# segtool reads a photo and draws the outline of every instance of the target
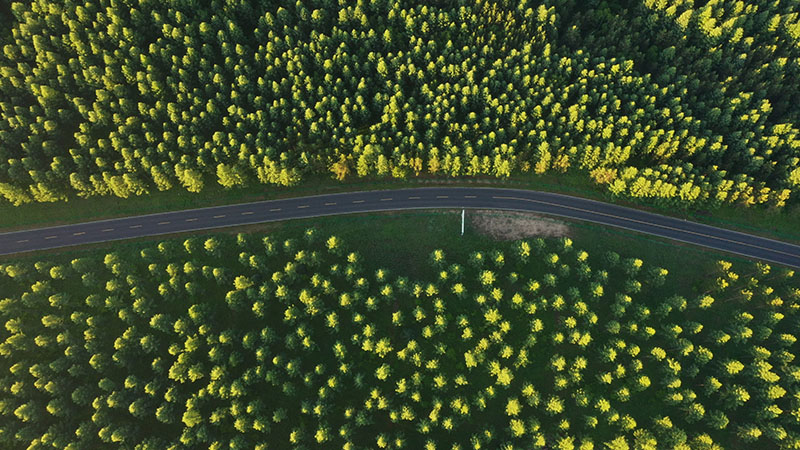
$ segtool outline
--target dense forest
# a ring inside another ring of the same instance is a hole
[[[98,195],[126,197],[174,188],[198,192],[211,182],[230,187],[246,184],[295,185],[314,173],[343,179],[368,176],[404,178],[418,175],[506,177],[522,173],[579,172],[615,196],[671,207],[712,207],[724,204],[784,206],[800,192],[800,2],[796,0],[610,0],[478,1],[324,0],[209,0],[37,0],[9,4],[10,25],[0,32],[0,196],[9,203],[46,202]]]
[[[635,449],[799,448],[800,368],[795,358],[800,330],[800,287],[795,272],[758,263],[737,267],[720,260],[691,296],[681,296],[669,271],[613,252],[589,255],[569,239],[518,241],[487,250],[467,249],[465,260],[450,260],[441,249],[431,252],[425,276],[415,279],[370,266],[340,240],[311,229],[278,239],[262,234],[218,235],[140,244],[125,251],[0,264],[0,445],[4,448],[264,449],[268,448],[551,449]]]

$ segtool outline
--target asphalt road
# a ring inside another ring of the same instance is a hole
[[[800,246],[774,240],[606,203],[558,194],[537,191],[493,188],[436,188],[423,188],[329,194],[170,212],[5,233],[0,234],[0,254],[11,254],[62,247],[166,234],[319,216],[394,210],[456,208],[524,211],[588,221],[663,237],[779,264],[800,268]]]

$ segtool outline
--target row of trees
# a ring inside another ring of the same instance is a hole
[[[331,173],[339,179],[355,176],[409,177],[424,173],[447,176],[509,176],[516,173],[585,172],[615,195],[676,206],[712,206],[724,203],[784,205],[800,187],[800,143],[798,128],[797,3],[761,0],[743,8],[739,1],[711,2],[695,11],[692,2],[643,1],[617,8],[615,1],[589,5],[573,0],[511,2],[507,0],[449,1],[411,7],[397,0],[363,0],[347,5],[326,0],[303,2],[138,2],[123,4],[107,0],[13,2],[13,26],[1,36],[0,71],[0,196],[14,204],[97,195],[129,196],[176,188],[199,193],[209,181],[229,187],[251,183],[291,186],[312,173]]]
[[[600,257],[572,247],[570,239],[522,241],[491,251],[475,250],[466,261],[449,261],[441,249],[431,253],[427,279],[415,280],[372,267],[335,237],[321,238],[315,230],[283,240],[261,235],[218,236],[167,241],[101,257],[2,264],[0,272],[4,298],[0,303],[0,362],[0,441],[7,449],[41,444],[66,449],[118,447],[264,448],[276,446],[315,448],[506,448],[715,448],[744,442],[753,447],[793,448],[800,444],[795,417],[800,411],[800,372],[795,359],[800,291],[793,272],[760,264],[737,269],[722,261],[698,294],[688,298],[675,294],[667,270],[610,252]]]

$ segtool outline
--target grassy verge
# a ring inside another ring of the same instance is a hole
[[[125,199],[113,197],[96,197],[88,199],[74,198],[67,202],[26,204],[18,207],[7,205],[0,206],[0,233],[19,229],[66,224],[144,214],[299,196],[350,191],[392,189],[411,187],[445,185],[454,186],[499,186],[515,188],[539,189],[593,198],[602,199],[602,193],[593,189],[591,185],[583,182],[580,176],[568,174],[557,176],[550,175],[507,179],[483,178],[451,178],[419,177],[403,180],[380,178],[359,178],[343,183],[324,176],[308,177],[301,185],[289,187],[257,185],[226,189],[216,184],[208,184],[202,193],[191,193],[179,188],[161,192],[157,191],[147,195]]]
[[[455,211],[415,211],[408,212],[336,216],[226,228],[219,231],[224,233],[253,232],[266,232],[279,239],[294,236],[306,228],[315,227],[324,235],[337,235],[353,250],[359,252],[370,267],[383,267],[396,274],[401,273],[410,277],[425,278],[429,273],[426,267],[432,249],[443,249],[448,255],[448,259],[466,261],[471,250],[498,247],[497,243],[467,227],[465,235],[460,236],[460,214]],[[703,274],[709,272],[717,260],[722,259],[744,265],[753,265],[750,261],[734,255],[623,230],[575,221],[567,221],[571,230],[570,234],[576,248],[585,249],[596,262],[607,250],[614,250],[623,257],[639,257],[649,264],[667,268],[670,272],[670,278],[689,289],[698,287],[703,280]],[[52,257],[72,258],[89,254],[103,254],[113,249],[123,251],[140,248],[165,239],[184,239],[188,235],[209,235],[208,230],[193,233],[145,238],[61,249],[44,250],[15,257],[3,256],[0,260],[40,260]]]
[[[570,223],[573,233],[575,243],[592,255],[602,257],[605,251],[612,250],[620,254],[622,258],[638,257],[648,264],[669,269],[669,279],[676,283],[680,283],[686,290],[685,295],[696,293],[707,280],[704,275],[713,271],[717,261],[724,260],[743,266],[753,266],[753,261],[740,256],[635,232],[574,221]]]
[[[761,208],[747,208],[727,205],[712,211],[686,211],[656,207],[612,198],[610,194],[600,190],[587,177],[577,174],[567,174],[561,175],[547,174],[545,175],[531,175],[514,179],[515,181],[523,183],[527,189],[532,189],[560,193],[617,204],[669,216],[678,217],[697,222],[800,244],[800,205],[793,205],[781,210]]]
[[[409,276],[426,276],[430,273],[425,268],[430,251],[437,248],[445,249],[454,256],[467,256],[470,248],[490,247],[493,243],[488,237],[469,231],[462,237],[460,233],[460,211],[414,211],[406,212],[335,216],[223,228],[216,232],[201,231],[92,244],[83,246],[52,249],[28,253],[18,256],[0,256],[0,261],[19,260],[29,260],[36,261],[64,255],[67,259],[90,254],[103,254],[112,250],[125,251],[136,249],[164,240],[175,239],[182,240],[191,235],[204,236],[219,233],[268,233],[279,239],[295,237],[304,230],[311,227],[317,228],[324,235],[335,235],[343,239],[347,247],[361,254],[364,259],[371,261],[370,266],[383,267],[395,273],[403,273]]]
[[[73,199],[68,202],[49,204],[30,204],[17,207],[6,205],[0,207],[0,232],[136,215],[296,196],[347,191],[389,189],[412,187],[444,185],[453,186],[490,186],[542,190],[610,202],[669,215],[794,243],[800,243],[800,207],[796,206],[780,211],[727,207],[708,213],[691,212],[661,209],[612,200],[605,192],[598,190],[586,176],[578,174],[547,174],[519,176],[508,179],[488,179],[462,178],[454,179],[422,177],[405,180],[377,179],[357,179],[347,183],[338,182],[327,177],[314,177],[306,179],[301,186],[282,188],[260,185],[231,189],[225,189],[212,183],[200,194],[194,194],[178,189],[125,199],[106,197],[87,199]]]

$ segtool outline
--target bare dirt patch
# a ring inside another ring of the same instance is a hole
[[[569,228],[566,223],[533,213],[489,210],[472,210],[467,213],[467,217],[471,226],[480,233],[491,237],[496,240],[514,240],[537,236],[544,237],[556,237],[569,236]]]

